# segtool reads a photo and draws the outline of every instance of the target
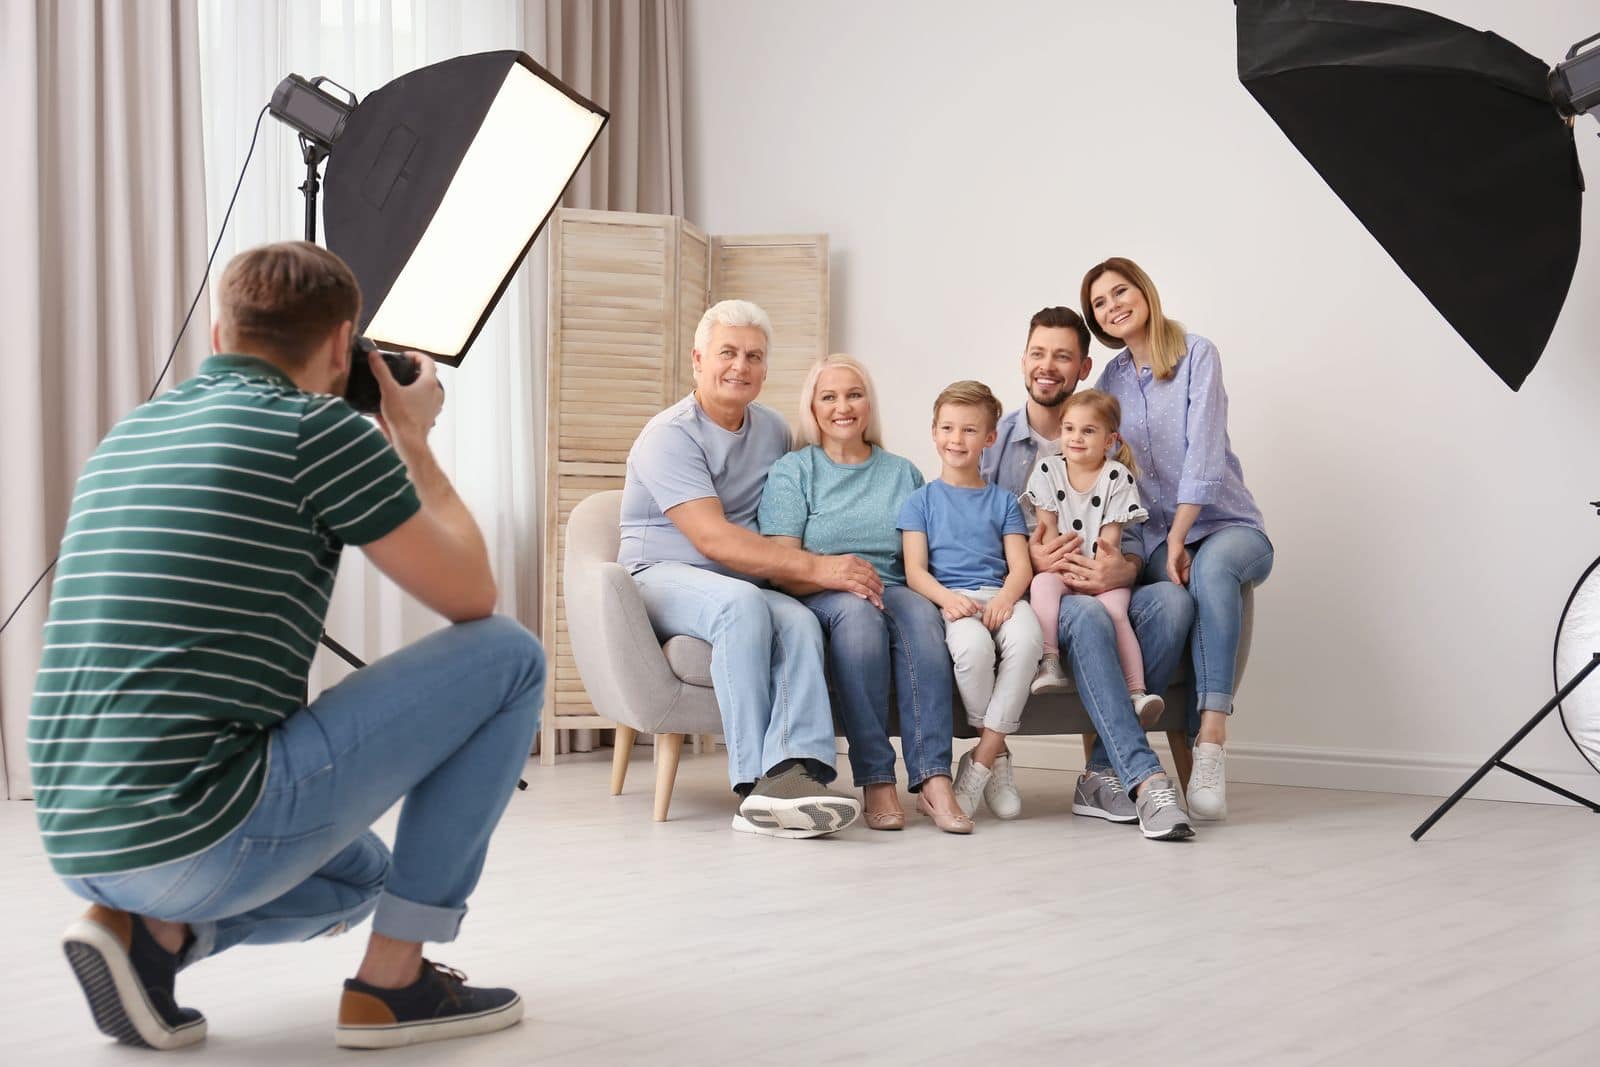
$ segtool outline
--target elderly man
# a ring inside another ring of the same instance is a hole
[[[1096,743],[1075,789],[1073,813],[1120,823],[1138,823],[1147,839],[1181,840],[1194,834],[1174,788],[1148,744],[1133,707],[1119,662],[1111,619],[1094,595],[1109,589],[1132,586],[1142,563],[1136,534],[1123,540],[1123,552],[1102,551],[1091,557],[1082,553],[1082,536],[1069,532],[1046,541],[1030,508],[1024,508],[1030,529],[1030,557],[1036,573],[1058,569],[1072,594],[1061,599],[1058,641],[1070,665],[1079,695],[1097,730]],[[1044,308],[1031,318],[1021,365],[1028,402],[1002,417],[995,443],[984,451],[980,468],[984,478],[1015,494],[1022,494],[1038,456],[1059,452],[1060,407],[1091,370],[1088,328],[1076,312],[1066,307]],[[1183,587],[1163,582],[1134,589],[1129,614],[1142,650],[1149,691],[1159,693],[1166,687],[1181,655],[1193,616],[1193,602]]]
[[[834,776],[835,740],[824,672],[823,638],[816,617],[801,604],[765,584],[775,578],[846,591],[879,603],[881,581],[870,564],[854,556],[819,556],[761,537],[756,516],[768,470],[789,449],[790,431],[780,414],[755,402],[767,375],[772,325],[760,306],[731,299],[710,307],[696,328],[693,354],[695,390],[646,424],[629,453],[620,520],[619,562],[633,573],[658,636],[691,635],[712,644],[712,675],[729,753],[730,781],[742,800],[731,825],[736,831],[788,838],[809,838],[833,833],[851,824],[861,812],[857,798],[825,788]]]

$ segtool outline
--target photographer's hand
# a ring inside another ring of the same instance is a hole
[[[433,360],[414,350],[404,354],[420,366],[416,380],[409,385],[402,386],[395,380],[382,356],[376,352],[368,353],[367,360],[380,389],[380,411],[377,418],[380,428],[403,455],[402,438],[409,446],[425,442],[443,406],[444,392],[437,376],[437,367]]]

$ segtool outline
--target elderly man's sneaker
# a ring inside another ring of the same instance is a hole
[[[1020,816],[1022,809],[1020,794],[1015,786],[1010,752],[1002,752],[995,760],[990,772],[990,777],[983,790],[983,797],[991,812],[999,819],[1010,820]]]
[[[380,988],[355,979],[345,980],[335,1037],[338,1047],[372,1049],[396,1047],[488,1033],[513,1026],[524,1016],[521,998],[510,989],[472,987],[465,984],[466,976],[451,968],[423,959],[421,975],[412,985],[398,989]]]
[[[1035,677],[1030,684],[1030,695],[1066,692],[1071,687],[1071,679],[1063,667],[1058,653],[1044,653]]]
[[[1073,798],[1072,811],[1076,815],[1100,818],[1113,823],[1126,824],[1138,823],[1139,819],[1134,802],[1128,794],[1117,776],[1111,770],[1085,770],[1077,782]]]
[[[851,825],[861,814],[861,803],[855,796],[830,789],[814,776],[801,760],[793,760],[758,780],[732,820],[734,831],[784,838],[811,838],[835,833]]]
[[[1179,802],[1177,790],[1163,773],[1147,779],[1138,789],[1135,804],[1141,830],[1146,838],[1157,840],[1183,840],[1195,835]]]
[[[154,939],[142,919],[127,912],[95,905],[67,928],[62,937],[63,950],[85,994],[97,1029],[121,1043],[136,1047],[170,1050],[198,1043],[206,1037],[207,1021],[198,1011],[177,1006],[173,993],[179,955],[165,950]]]
[[[1187,792],[1188,808],[1195,819],[1213,821],[1225,819],[1227,814],[1224,747],[1211,743],[1198,743],[1194,749],[1193,766]]]
[[[963,754],[958,763],[956,776],[953,784],[953,788],[958,804],[965,815],[970,818],[974,815],[990,781],[992,774],[992,770],[975,762],[970,751]]]

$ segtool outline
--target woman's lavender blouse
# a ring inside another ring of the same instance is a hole
[[[1246,526],[1265,532],[1261,513],[1244,482],[1240,463],[1231,448],[1227,431],[1227,396],[1223,386],[1219,354],[1209,339],[1189,333],[1186,337],[1187,351],[1169,381],[1156,380],[1150,368],[1138,369],[1126,348],[1110,359],[1095,387],[1116,397],[1122,406],[1121,435],[1131,448],[1138,467],[1137,486],[1151,519],[1129,531],[1138,533],[1145,558],[1165,542],[1179,503],[1202,504],[1201,513],[1185,539],[1191,544],[1226,526]]]

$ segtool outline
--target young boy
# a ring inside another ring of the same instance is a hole
[[[980,455],[994,440],[1002,405],[981,382],[966,380],[947,387],[935,401],[932,436],[942,464],[940,478],[915,491],[903,505],[899,518],[908,586],[941,607],[958,688],[971,725],[982,728],[978,746],[960,759],[954,789],[963,810],[971,817],[981,795],[997,818],[1018,817],[1022,805],[1014,784],[1006,736],[1016,731],[1042,649],[1042,637],[1033,612],[1015,608],[1032,581],[1025,523],[1015,496],[984,481],[979,472]]]

